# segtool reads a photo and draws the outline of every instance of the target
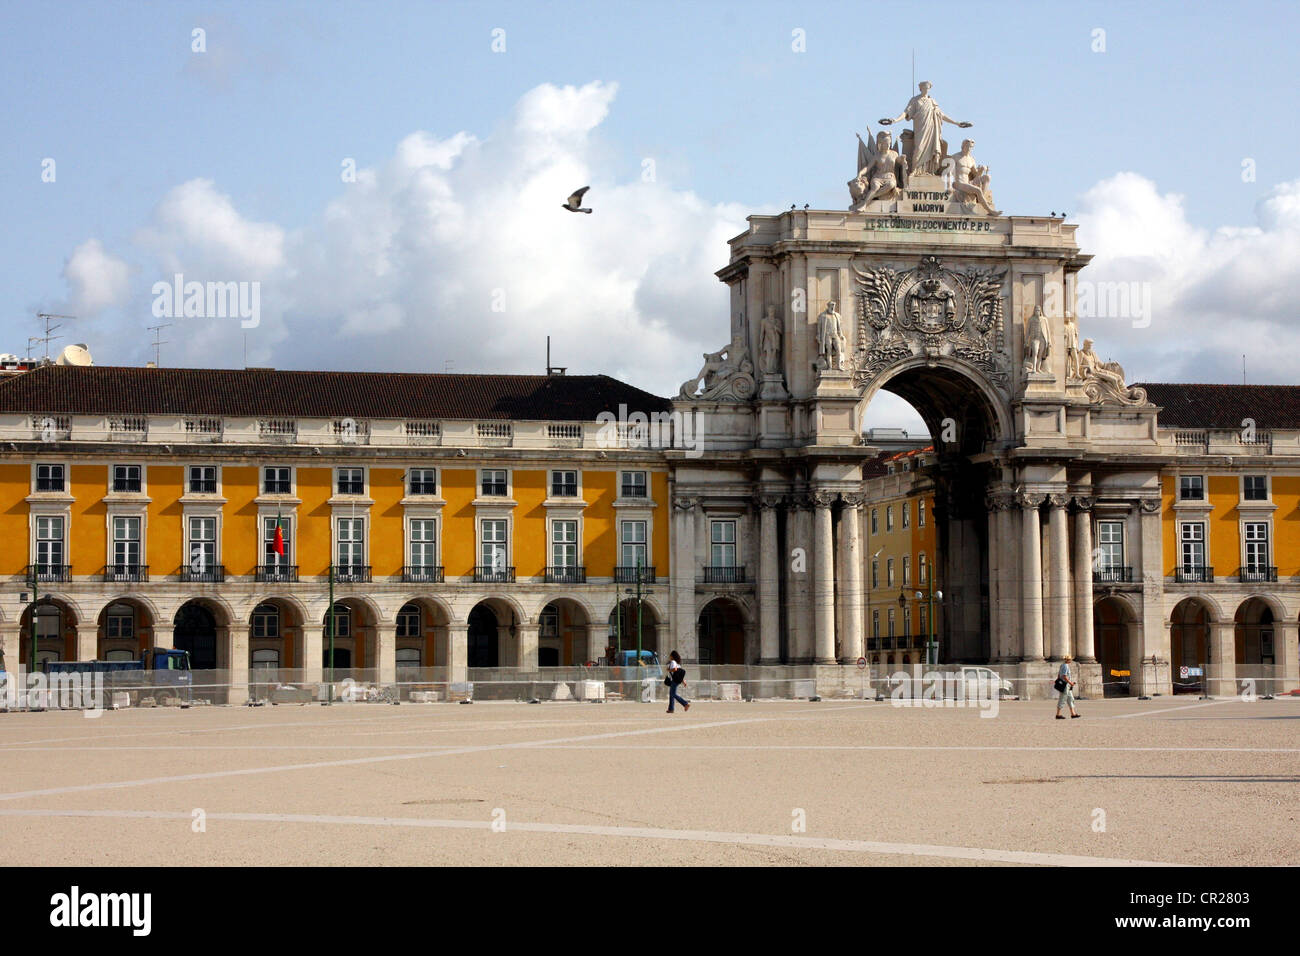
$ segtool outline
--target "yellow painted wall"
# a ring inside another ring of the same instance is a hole
[[[30,509],[25,500],[31,489],[31,465],[25,464],[8,464],[0,466],[0,493],[3,503],[0,507],[0,541],[5,542],[5,547],[0,550],[0,574],[15,575],[23,573],[31,555],[33,546],[29,542],[29,519]]]
[[[405,470],[400,468],[371,468],[370,473],[370,496],[374,503],[371,509],[371,522],[370,561],[374,579],[399,575],[405,562],[404,507],[399,503],[405,492]]]
[[[542,575],[548,562],[549,545],[547,540],[546,511],[542,504],[547,496],[548,471],[515,469],[512,476],[513,493],[517,506],[514,512],[513,531],[513,560],[518,580]]]
[[[1287,475],[1272,477],[1272,499],[1277,508],[1273,515],[1274,525],[1274,561],[1278,568],[1279,580],[1288,579],[1300,572],[1300,536],[1295,529],[1300,527],[1297,523],[1300,519],[1300,476]]]
[[[257,507],[254,500],[257,496],[260,471],[257,467],[227,466],[222,468],[222,490],[227,502],[223,507],[221,559],[229,574],[244,575],[253,574],[256,565],[261,562],[260,530],[257,521]]]
[[[442,556],[446,577],[469,575],[477,563],[477,547],[475,521],[475,511],[472,502],[476,496],[477,470],[472,468],[460,469],[444,469],[441,474],[442,484],[442,495],[446,502],[443,512],[443,529]]]
[[[656,568],[656,576],[666,576],[670,574],[669,559],[669,527],[671,516],[668,495],[668,477],[666,473],[652,471],[649,477],[652,499],[657,503],[655,526],[656,530],[653,548],[652,562]]]
[[[1210,543],[1208,563],[1214,567],[1216,576],[1235,575],[1241,565],[1240,520],[1241,516],[1237,506],[1239,502],[1241,482],[1237,475],[1207,475],[1205,479],[1207,500],[1214,507],[1208,519]]]
[[[145,533],[147,552],[145,561],[153,575],[175,575],[183,562],[184,535],[182,507],[178,500],[183,492],[184,466],[166,466],[150,465],[147,470],[147,492],[151,501],[147,508],[147,526]]]
[[[70,479],[75,500],[71,507],[71,526],[69,538],[69,551],[72,573],[77,576],[98,574],[107,562],[107,549],[106,506],[102,500],[108,489],[109,468],[104,465],[74,465],[70,466]]]
[[[333,467],[306,468],[301,466],[296,473],[297,495],[301,502],[298,508],[298,539],[294,554],[300,576],[327,576],[333,559],[332,546],[332,506],[328,504],[333,488]]]
[[[1161,480],[1162,518],[1162,551],[1164,559],[1164,573],[1167,577],[1173,575],[1180,559],[1180,551],[1177,526],[1179,517],[1172,507],[1175,501],[1177,480],[1173,475],[1162,475]]]
[[[584,471],[582,479],[584,499],[588,506],[584,509],[582,558],[589,576],[611,576],[617,561],[617,529],[613,503],[617,495],[618,471]]]

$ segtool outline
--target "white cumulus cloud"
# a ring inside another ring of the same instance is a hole
[[[93,318],[105,309],[125,303],[130,293],[130,268],[126,262],[107,252],[99,240],[90,238],[75,248],[64,266],[63,275],[71,290],[72,296],[70,307],[80,318]]]

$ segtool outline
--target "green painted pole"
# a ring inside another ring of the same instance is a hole
[[[329,588],[328,623],[330,663],[329,672],[328,702],[332,705],[334,676],[334,665],[335,619],[334,596],[334,567],[332,563],[329,567]]]
[[[30,606],[30,624],[29,675],[36,673],[37,629],[36,611],[38,604],[38,596],[37,592],[38,578],[37,567],[33,564],[30,569],[30,575],[29,584],[31,588],[32,602]],[[27,698],[27,710],[32,709],[30,692]]]

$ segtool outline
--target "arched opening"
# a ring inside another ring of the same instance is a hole
[[[1278,636],[1273,609],[1264,598],[1253,597],[1240,604],[1235,615],[1235,649],[1237,678],[1263,680],[1273,677],[1272,668],[1276,661],[1276,641]]]
[[[1186,598],[1176,605],[1171,616],[1171,674],[1174,693],[1202,693],[1204,688],[1204,679],[1209,660],[1211,614],[1205,603],[1195,598]]]
[[[659,618],[652,605],[643,599],[640,603],[634,598],[625,598],[609,613],[606,662],[622,665],[635,661],[638,647],[641,651],[642,660],[648,659],[648,654],[653,654],[662,664],[671,648],[659,648]]]
[[[31,640],[33,614],[37,633],[36,658],[38,671],[44,661],[77,661],[78,633],[76,617],[68,605],[57,599],[49,598],[27,608],[21,616],[19,650],[22,668],[28,668],[31,662]],[[16,670],[20,662],[6,662],[6,667]]]
[[[537,662],[539,667],[570,667],[582,664],[588,660],[589,618],[582,605],[572,599],[561,598],[548,602],[539,615]]]
[[[128,598],[119,598],[108,604],[100,613],[97,628],[97,659],[104,660],[138,659],[141,652],[152,646],[153,618],[148,608],[138,601]],[[130,654],[130,658],[123,657],[124,652]]]
[[[450,622],[446,608],[435,601],[423,598],[414,598],[401,607],[396,618],[396,656],[397,678],[399,682],[410,682],[419,679],[421,671],[445,665],[447,660],[447,628]]]
[[[1136,627],[1136,620],[1129,605],[1120,599],[1106,595],[1094,603],[1094,638],[1099,662],[1101,666],[1104,697],[1127,696],[1131,693],[1133,658],[1133,633]]]
[[[867,594],[865,634],[868,656],[886,666],[901,666],[904,656],[920,661],[932,628],[942,661],[957,663],[986,663],[994,654],[989,578],[990,523],[986,497],[991,483],[1009,477],[988,457],[1011,432],[981,371],[952,358],[908,360],[868,391],[858,409],[865,443],[882,448],[882,460],[873,464],[877,474],[913,474],[890,486],[897,500],[872,501],[864,513],[862,539],[867,554],[864,578]],[[898,609],[900,590],[906,596],[905,607]],[[930,589],[943,594],[931,604]],[[843,659],[845,648],[837,648],[836,654]],[[892,396],[882,401],[878,391]]]
[[[357,598],[343,598],[335,601],[332,611],[327,610],[321,621],[322,665],[327,679],[339,681],[351,678],[361,680],[370,678],[360,671],[376,667],[376,620],[374,610],[364,601]],[[333,622],[333,633],[331,637],[331,618]]]
[[[205,670],[216,669],[219,665],[218,632],[218,622],[213,610],[202,601],[194,600],[186,603],[178,610],[173,623],[173,640],[175,649],[188,651],[192,670]]]
[[[519,667],[517,630],[520,619],[516,607],[504,598],[487,598],[475,605],[468,618],[468,664],[469,668],[482,667]]]
[[[736,602],[728,598],[715,598],[702,609],[698,622],[698,660],[701,665],[728,665],[745,663],[745,618]]]

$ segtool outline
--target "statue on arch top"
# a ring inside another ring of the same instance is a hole
[[[859,211],[874,200],[896,198],[899,189],[907,187],[908,160],[896,148],[887,132],[882,131],[876,135],[874,147],[859,137],[858,162],[859,171],[856,178],[848,183],[853,201],[850,211]]]
[[[945,122],[964,128],[972,127],[972,123],[958,121],[946,115],[929,94],[932,84],[923,80],[918,86],[919,94],[911,98],[902,113],[891,119],[887,118],[879,120],[882,125],[888,125],[908,119],[912,120],[913,125],[908,159],[910,169],[914,172],[940,175],[947,148],[942,136],[942,126]]]
[[[990,215],[999,215],[998,210],[994,209],[990,185],[990,177],[987,165],[978,165],[973,156],[974,139],[963,140],[961,152],[950,157],[953,163],[953,178],[951,187],[959,201],[965,203],[975,202]]]

